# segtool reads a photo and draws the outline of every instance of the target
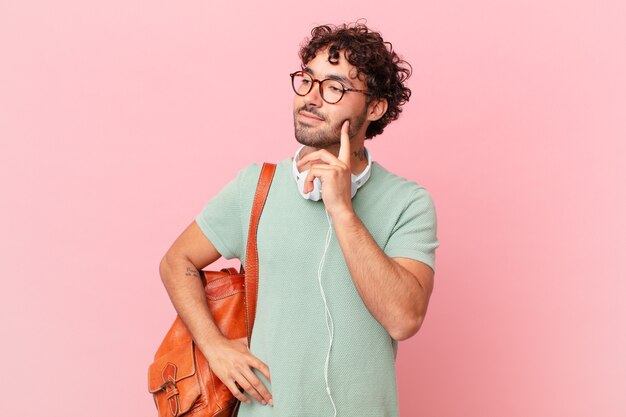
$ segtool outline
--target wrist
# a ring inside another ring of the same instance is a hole
[[[216,352],[220,350],[221,346],[228,340],[226,337],[222,336],[203,343],[198,343],[198,347],[205,357],[210,361]]]
[[[358,217],[351,206],[340,210],[336,210],[332,212],[329,211],[329,214],[332,219],[334,225],[338,225],[345,224],[349,224],[353,223],[358,220]]]

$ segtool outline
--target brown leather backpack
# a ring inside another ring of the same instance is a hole
[[[181,318],[177,317],[158,349],[148,371],[148,383],[149,391],[153,396],[159,417],[177,417],[181,416],[206,417],[233,417],[237,415],[240,402],[213,372],[207,360],[197,347]],[[246,253],[246,272],[230,268],[219,271],[199,271],[203,282],[210,311],[218,327],[225,337],[232,339],[246,338],[249,348],[256,310],[258,286],[258,255],[256,241],[256,235],[260,217],[273,177],[276,165],[265,163],[262,169],[252,206]]]

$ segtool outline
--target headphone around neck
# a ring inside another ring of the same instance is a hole
[[[312,191],[308,193],[304,194],[304,182],[308,174],[309,170],[298,172],[297,163],[300,158],[300,154],[305,145],[302,145],[296,152],[293,159],[292,170],[294,178],[297,183],[299,192],[303,198],[314,201],[318,201],[322,199],[322,185],[320,179],[316,177],[314,180],[314,187]],[[365,147],[365,153],[367,157],[368,163],[364,171],[358,175],[352,174],[351,189],[351,197],[353,198],[356,194],[357,190],[369,179],[371,172],[371,166],[372,162],[370,153]]]

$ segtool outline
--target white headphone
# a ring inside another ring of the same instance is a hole
[[[326,385],[326,390],[334,409],[334,417],[337,417],[337,410],[333,400],[328,380],[328,368],[331,349],[334,336],[334,326],[331,314],[326,299],[325,293],[322,284],[322,274],[326,256],[332,237],[332,221],[326,210],[326,216],[328,221],[329,227],[326,238],[322,258],[318,267],[318,277],[320,292],[324,302],[326,323],[329,334],[329,345],[325,363],[324,374]],[[306,199],[318,201],[322,198],[322,185],[319,178],[314,178],[314,187],[312,191],[308,193],[304,194],[304,182],[308,174],[309,170],[298,172],[297,163],[300,158],[300,153],[305,146],[303,145],[297,150],[293,159],[292,170],[295,181],[296,180],[300,194]],[[371,154],[365,149],[367,157],[368,163],[364,171],[358,175],[352,174],[351,181],[351,197],[354,197],[358,189],[369,179],[371,172]]]
[[[302,172],[298,172],[297,163],[300,158],[300,154],[305,145],[303,145],[297,150],[293,159],[292,169],[294,178],[296,180],[300,194],[306,199],[318,201],[322,198],[322,185],[320,179],[316,177],[314,180],[314,187],[312,191],[306,194],[303,192],[304,188],[304,183],[309,171],[308,169]],[[371,156],[369,151],[365,148],[365,152],[367,157],[368,163],[364,171],[358,175],[352,174],[351,197],[353,198],[360,187],[369,179],[371,172]]]

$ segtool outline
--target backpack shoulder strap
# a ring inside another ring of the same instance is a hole
[[[259,222],[276,168],[276,164],[264,163],[262,168],[252,206],[246,251],[245,291],[246,309],[246,324],[248,347],[250,347],[251,335],[255,317],[257,303],[258,287],[258,265],[257,232]]]

